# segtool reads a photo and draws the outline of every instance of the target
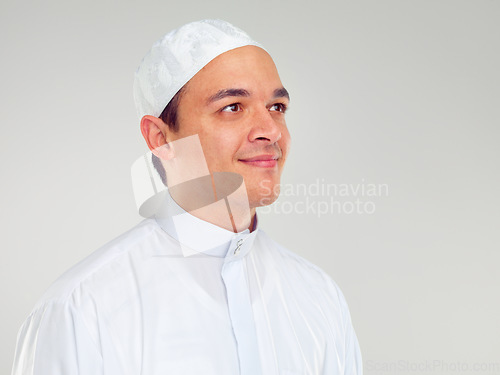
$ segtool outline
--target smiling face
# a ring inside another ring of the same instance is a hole
[[[167,134],[167,143],[192,135],[198,134],[206,161],[210,172],[234,172],[240,174],[244,179],[251,209],[271,203],[277,198],[281,173],[289,150],[290,136],[285,121],[285,113],[289,100],[287,91],[284,89],[273,61],[264,50],[254,46],[246,46],[223,53],[210,62],[191,79],[186,86],[180,100],[177,114],[178,130]]]

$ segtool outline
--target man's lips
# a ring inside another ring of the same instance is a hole
[[[267,168],[274,167],[277,165],[277,160],[279,157],[275,155],[271,155],[265,154],[267,155],[260,155],[253,157],[238,160],[248,165],[259,167]]]

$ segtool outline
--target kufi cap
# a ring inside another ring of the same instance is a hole
[[[212,60],[219,55],[230,50],[243,46],[252,45],[263,48],[260,44],[251,39],[246,33],[227,22],[220,20],[203,20],[190,23],[170,32],[154,44],[149,52],[143,59],[135,74],[134,89],[134,98],[139,118],[148,115],[158,117],[166,106],[179,90],[199,71]]]

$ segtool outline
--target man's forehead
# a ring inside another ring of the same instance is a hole
[[[259,97],[267,99],[282,98],[289,100],[289,94],[282,84],[276,67],[270,55],[264,49],[254,46],[245,46],[226,52],[216,57],[192,77],[185,87],[187,92],[209,105],[228,97]]]

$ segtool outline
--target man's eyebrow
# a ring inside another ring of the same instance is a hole
[[[275,90],[274,89],[273,98],[280,98],[284,97],[290,100],[290,97],[288,91],[283,87],[280,88]]]
[[[250,96],[250,94],[247,90],[243,89],[229,88],[231,89],[224,89],[220,90],[215,94],[209,97],[207,101],[207,105],[227,97],[246,97]]]

